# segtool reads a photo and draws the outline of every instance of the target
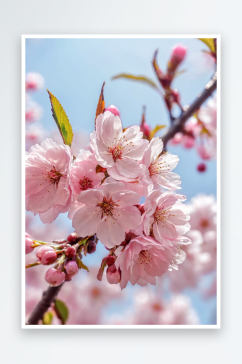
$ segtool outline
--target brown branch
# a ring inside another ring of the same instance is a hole
[[[185,123],[201,106],[212,94],[216,89],[217,87],[217,73],[216,71],[212,78],[205,87],[205,88],[201,95],[199,95],[197,99],[177,118],[176,118],[171,126],[168,130],[161,138],[164,144],[164,150],[166,147],[166,145],[169,140],[172,139],[177,132],[181,132]]]
[[[49,288],[43,293],[43,297],[42,298],[37,305],[28,320],[27,325],[38,325],[38,321],[42,319],[44,314],[48,309],[51,305],[51,304],[55,299],[60,290],[64,283],[56,287],[53,287],[49,286]]]

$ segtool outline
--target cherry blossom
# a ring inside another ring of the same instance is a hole
[[[55,220],[59,213],[68,211],[71,198],[71,193],[69,185],[69,170],[71,158],[70,148],[65,145],[59,145],[52,140],[47,138],[39,146],[38,144],[32,147],[26,155],[26,207],[27,211],[31,211],[35,214],[39,214],[42,221],[46,223]]]
[[[173,248],[169,247],[165,244],[161,244],[150,237],[142,236],[133,238],[127,246],[119,253],[115,264],[118,270],[119,267],[121,271],[121,281],[120,285],[121,289],[125,288],[128,282],[130,281],[132,285],[137,284],[144,287],[148,282],[152,285],[156,285],[156,276],[162,276],[169,268],[175,256],[175,252]]]
[[[140,130],[140,126],[132,126],[128,128],[123,132],[121,121],[119,117],[108,111],[98,116],[96,120],[96,132],[91,133],[91,146],[98,162],[103,168],[107,168],[108,174],[112,177],[119,180],[123,180],[126,178],[138,178],[141,172],[139,164],[143,157],[144,152],[148,145],[148,141],[143,139],[142,138],[143,134]]]
[[[80,208],[74,215],[72,224],[78,235],[87,236],[95,234],[106,247],[111,248],[121,243],[125,238],[125,230],[135,229],[141,223],[141,215],[139,210],[134,205],[139,204],[140,197],[137,193],[125,190],[125,185],[120,182],[116,182],[112,183],[105,183],[100,191],[95,189],[84,191],[78,196],[77,200],[86,206]]]
[[[105,176],[103,172],[96,173],[97,162],[94,156],[90,151],[80,150],[80,151],[74,163],[71,167],[70,172],[70,183],[72,191],[74,195],[78,195],[82,192],[90,189],[94,189],[98,188]]]
[[[144,231],[147,236],[152,232],[156,240],[162,243],[164,243],[164,237],[170,246],[171,244],[168,239],[176,239],[185,234],[190,228],[190,226],[188,222],[189,218],[189,210],[187,206],[180,202],[186,200],[185,196],[172,193],[173,192],[167,192],[163,193],[158,190],[154,190],[147,198],[144,205],[145,214],[144,219]]]
[[[159,188],[158,184],[159,185],[170,190],[175,190],[180,188],[181,181],[180,180],[180,176],[172,172],[171,172],[177,165],[179,161],[178,156],[167,153],[161,154],[163,149],[163,141],[159,138],[153,138],[150,142],[148,148],[145,152],[142,162],[147,168],[149,172],[150,179],[150,184],[154,186],[154,188]]]

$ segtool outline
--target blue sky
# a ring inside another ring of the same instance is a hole
[[[148,76],[157,82],[151,63],[154,52],[158,48],[158,63],[161,69],[165,70],[172,46],[181,43],[188,47],[188,54],[181,68],[187,71],[176,78],[173,85],[180,91],[182,104],[186,105],[191,103],[203,89],[213,73],[213,69],[202,52],[207,47],[197,39],[154,39],[26,39],[26,72],[39,72],[45,79],[45,89],[32,95],[33,97],[44,109],[44,114],[41,121],[47,129],[53,130],[56,126],[51,114],[49,98],[46,89],[47,88],[58,98],[65,110],[73,127],[73,131],[82,130],[89,133],[93,130],[96,106],[103,81],[105,81],[105,98],[106,106],[113,104],[119,108],[124,127],[140,123],[143,105],[146,105],[146,121],[153,127],[157,124],[164,124],[169,125],[169,119],[165,105],[159,94],[152,88],[143,84],[125,80],[111,80],[112,76],[116,75],[122,72]],[[188,200],[199,192],[216,195],[216,161],[207,162],[207,172],[198,174],[196,167],[201,160],[195,150],[186,150],[181,147],[169,147],[170,152],[179,155],[180,162],[175,171],[181,176],[182,184],[181,192],[187,196]],[[205,302],[200,299],[196,292],[189,293],[199,313],[202,323],[207,323],[211,320],[215,307],[215,300]],[[97,263],[103,254],[101,247],[93,262]],[[90,261],[95,257],[90,255]],[[60,222],[64,218],[60,216]]]

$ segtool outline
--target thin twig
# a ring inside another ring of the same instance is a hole
[[[164,150],[166,147],[166,145],[169,140],[172,139],[177,132],[181,132],[185,123],[201,106],[211,95],[216,89],[217,87],[217,73],[216,71],[212,78],[205,87],[205,88],[201,95],[199,95],[197,99],[177,118],[176,118],[171,126],[168,130],[161,138],[163,142],[164,146]]]
[[[56,287],[53,287],[49,286],[49,288],[43,294],[43,296],[33,311],[27,323],[29,325],[38,325],[39,320],[42,320],[44,314],[48,309],[51,305],[51,304],[55,299],[60,290],[64,283]]]

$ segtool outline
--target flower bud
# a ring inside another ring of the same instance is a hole
[[[114,265],[110,265],[107,269],[106,274],[107,279],[110,284],[118,284],[120,282],[121,276],[119,270],[118,271],[115,265],[116,264],[112,264]]]
[[[65,273],[60,270],[55,269],[55,268],[52,267],[48,269],[45,275],[45,280],[52,286],[58,286],[64,282],[65,280]]]
[[[33,247],[32,249],[32,246],[34,243],[29,234],[25,233],[25,254],[27,254],[31,253],[34,249]]]
[[[76,261],[68,261],[65,267],[66,271],[68,276],[72,277],[76,275],[77,274],[79,269],[77,264]]]
[[[87,249],[87,253],[91,254],[95,252],[96,250],[96,243],[94,239],[94,241],[92,240],[90,241],[89,241]]]
[[[43,265],[48,265],[52,264],[56,261],[57,257],[57,253],[56,252],[52,247],[48,246],[42,246],[38,251],[36,255],[37,255],[37,257]]]
[[[106,260],[107,265],[110,266],[114,264],[115,263],[115,259],[114,256],[108,256]]]
[[[144,123],[144,124],[140,126],[140,129],[147,138],[149,138],[150,130],[151,132],[151,127],[146,123]]]
[[[172,50],[171,56],[170,63],[176,65],[176,67],[183,61],[186,55],[187,49],[185,46],[181,45],[177,45],[173,47]]]
[[[205,163],[200,163],[199,165],[198,163],[197,170],[200,172],[205,172],[207,168]]]
[[[76,233],[72,233],[67,237],[67,241],[72,244],[73,244],[77,243],[80,239],[79,237]]]
[[[109,111],[115,115],[116,116],[120,116],[120,112],[119,112],[118,108],[113,105],[108,106],[110,107],[105,108],[105,111]]]
[[[67,258],[73,258],[76,254],[76,250],[73,246],[69,246],[65,251],[65,254]]]

